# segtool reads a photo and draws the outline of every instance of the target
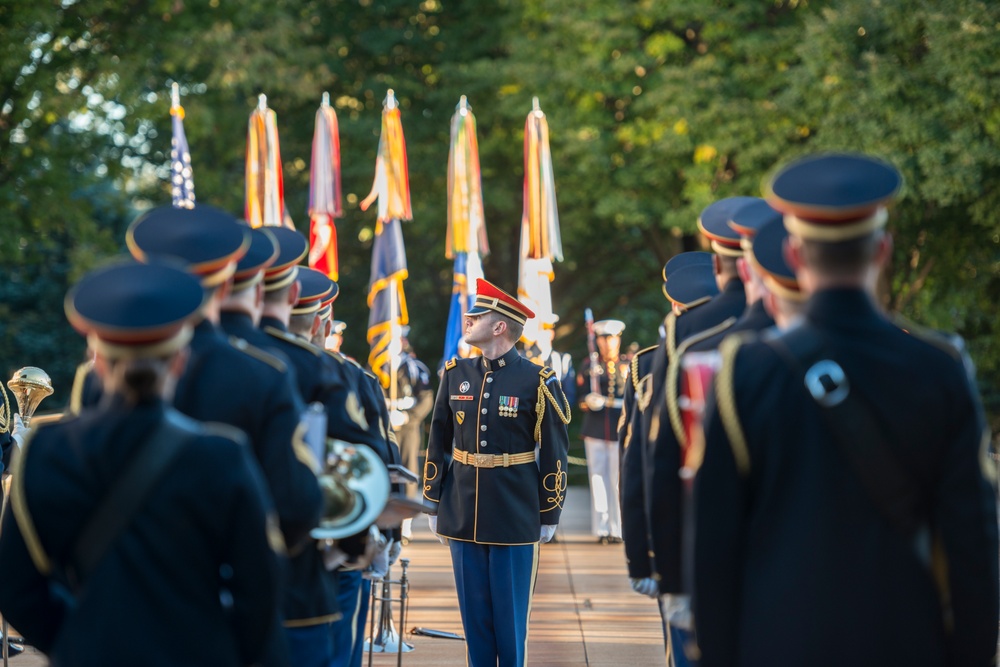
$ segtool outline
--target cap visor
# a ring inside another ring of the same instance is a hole
[[[482,306],[475,305],[465,313],[465,316],[471,316],[473,317],[482,315],[491,311],[489,309]]]

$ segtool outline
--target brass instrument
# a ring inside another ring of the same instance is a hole
[[[319,477],[326,501],[319,525],[311,531],[311,536],[318,540],[336,540],[358,534],[374,524],[386,505],[390,489],[389,474],[385,465],[372,449],[364,445],[354,445],[338,440],[328,439],[326,465]]]
[[[31,418],[42,400],[53,393],[51,380],[45,372],[35,367],[24,367],[14,373],[7,385],[14,395],[23,425],[29,427]],[[4,667],[8,665],[11,650],[20,651],[24,649],[18,644],[14,642],[9,633],[9,623],[3,618],[0,622],[0,653]],[[3,404],[0,408],[0,432],[4,432],[12,427],[13,417],[5,390],[0,386],[0,391],[3,395]],[[3,505],[6,503],[7,490],[5,485],[3,489]]]
[[[36,367],[24,367],[14,373],[7,385],[14,395],[22,421],[25,427],[29,427],[32,416],[43,399],[52,394],[53,390],[50,377],[41,369]],[[8,405],[8,420],[10,418]]]
[[[401,558],[400,562],[402,570],[401,578],[397,580],[391,579],[388,570],[384,578],[372,580],[370,603],[369,602],[370,622],[369,635],[364,644],[364,650],[369,652],[368,667],[372,667],[374,653],[397,653],[397,667],[401,667],[403,653],[414,651],[414,646],[406,642],[396,629],[392,616],[392,602],[400,602],[400,628],[405,628],[405,621],[408,604],[409,582],[407,574],[409,559]],[[399,588],[399,597],[392,597],[390,584],[397,584]],[[376,629],[375,601],[380,602],[378,615],[379,619]],[[378,583],[381,583],[381,595],[377,593]]]

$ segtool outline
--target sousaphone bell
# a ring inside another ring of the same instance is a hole
[[[53,393],[53,389],[50,377],[42,369],[35,367],[24,367],[14,373],[7,385],[13,393],[17,403],[22,422],[25,427],[29,426],[32,417],[42,400]]]

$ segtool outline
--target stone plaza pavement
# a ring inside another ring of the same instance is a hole
[[[659,618],[654,600],[635,594],[628,585],[622,545],[601,545],[590,535],[588,494],[585,488],[571,487],[556,543],[543,545],[529,631],[528,664],[539,667],[589,666],[600,667],[664,665],[664,655]],[[464,641],[409,634],[415,627],[462,634],[448,549],[429,533],[424,516],[414,521],[414,538],[403,550],[402,557],[409,559],[410,596],[405,621],[405,640],[415,648],[402,656],[402,665],[409,667],[459,667],[465,665]],[[31,650],[9,662],[14,667],[33,667],[47,665],[45,657]],[[397,664],[398,654],[374,653],[371,664],[384,667]],[[113,643],[98,639],[108,654],[113,656]],[[399,628],[399,611],[397,603],[392,608],[395,627]],[[395,565],[389,577],[397,580],[401,567]],[[366,652],[362,664],[368,666],[369,656]],[[399,595],[396,586],[390,594]]]

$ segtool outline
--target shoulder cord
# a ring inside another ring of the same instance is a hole
[[[536,406],[537,419],[534,431],[534,438],[536,442],[541,442],[541,428],[545,412],[545,398],[548,398],[562,423],[568,425],[571,420],[571,409],[569,403],[564,394],[563,397],[565,412],[560,408],[554,396],[548,388],[544,378],[540,378]]]

